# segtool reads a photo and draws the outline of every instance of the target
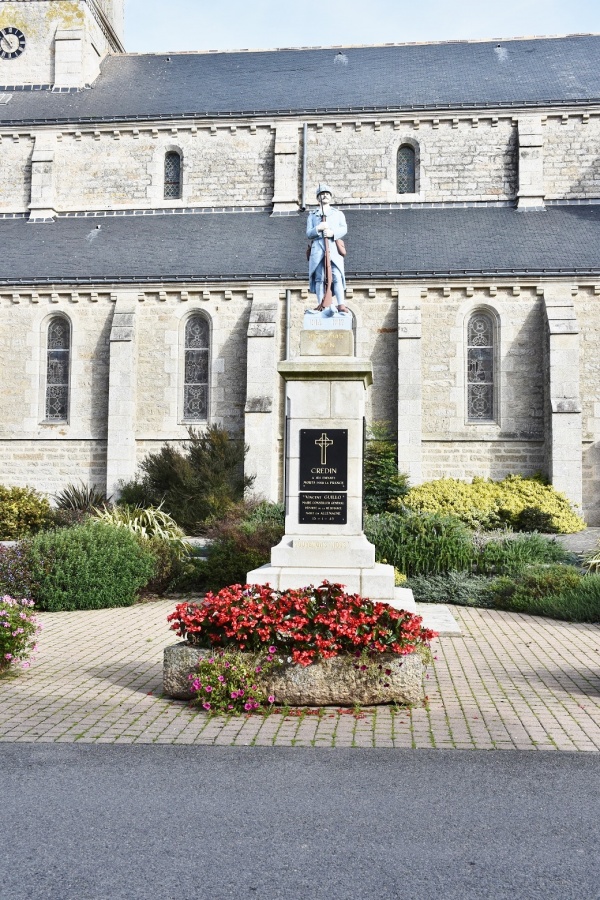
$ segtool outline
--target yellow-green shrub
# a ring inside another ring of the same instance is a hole
[[[37,533],[52,524],[52,513],[48,499],[31,488],[7,488],[0,485],[0,540],[16,540]]]
[[[507,526],[516,530],[538,530],[553,533],[570,533],[585,529],[585,523],[572,509],[566,496],[536,478],[527,479],[517,475],[512,475],[499,482],[474,477],[472,484],[449,478],[428,482],[411,489],[399,503],[415,511],[432,512],[454,516],[473,528],[493,529]]]

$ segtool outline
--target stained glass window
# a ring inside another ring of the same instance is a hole
[[[70,359],[70,325],[64,318],[56,317],[51,320],[48,328],[47,351],[45,416],[47,421],[67,421],[69,412],[69,381]]]
[[[468,323],[467,372],[468,394],[468,421],[493,421],[495,417],[494,398],[494,322],[491,316],[484,312],[476,312],[470,319]]]
[[[209,348],[210,337],[209,322],[202,316],[192,316],[187,322],[185,330],[184,397],[184,419],[194,421],[206,421],[208,417],[208,402],[210,349]]]
[[[416,192],[416,173],[415,150],[410,145],[403,145],[398,149],[397,164],[397,191],[399,194],[408,193],[412,194]]]
[[[182,182],[181,178],[182,164],[181,155],[175,151],[169,151],[165,157],[165,166],[164,195],[165,199],[181,199],[182,195]]]

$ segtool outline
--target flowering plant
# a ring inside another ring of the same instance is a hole
[[[30,668],[30,655],[37,650],[37,637],[41,629],[41,625],[33,612],[34,601],[24,599],[18,600],[8,596],[0,597],[0,674],[4,673],[16,662],[20,661],[23,668]]]
[[[306,666],[316,661],[344,654],[359,655],[364,652],[373,655],[384,653],[406,655],[419,650],[425,650],[437,633],[422,627],[422,618],[344,591],[343,586],[325,581],[321,586],[278,592],[267,586],[252,585],[227,587],[215,594],[208,593],[201,604],[190,602],[180,603],[168,618],[172,630],[192,644],[260,653],[270,644],[275,648],[274,652],[290,658],[290,662]]]
[[[262,707],[270,707],[275,701],[274,695],[267,696],[261,685],[261,679],[282,663],[274,658],[275,647],[271,645],[267,654],[243,654],[239,651],[217,650],[214,655],[199,660],[196,672],[189,676],[196,704],[211,714],[240,714],[254,712]]]

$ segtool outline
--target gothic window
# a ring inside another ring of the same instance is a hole
[[[397,192],[400,194],[414,194],[416,191],[416,156],[414,148],[409,145],[403,145],[398,149],[397,162]]]
[[[55,317],[49,322],[47,340],[46,388],[45,409],[45,417],[47,421],[67,421],[69,412],[69,382],[71,339],[69,322],[61,317]]]
[[[468,322],[467,343],[467,360],[468,422],[486,422],[493,421],[496,417],[494,393],[495,367],[494,361],[495,347],[494,320],[490,314],[479,310],[471,316]]]
[[[202,316],[195,315],[189,318],[185,328],[184,397],[183,408],[183,419],[190,421],[206,421],[208,417],[208,406],[210,359],[210,330],[208,321]]]
[[[179,152],[175,151],[166,152],[165,162],[164,195],[165,199],[181,199],[182,195],[182,158]]]

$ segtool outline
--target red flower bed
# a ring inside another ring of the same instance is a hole
[[[325,582],[320,586],[282,592],[275,591],[268,586],[236,585],[223,589],[217,594],[208,593],[202,603],[180,603],[168,618],[172,630],[190,643],[204,646],[236,648],[243,651],[260,652],[268,645],[273,645],[277,652],[304,666],[319,660],[334,657],[341,654],[384,653],[407,655],[428,644],[437,633],[422,627],[421,617],[358,596],[345,593],[342,585]]]

